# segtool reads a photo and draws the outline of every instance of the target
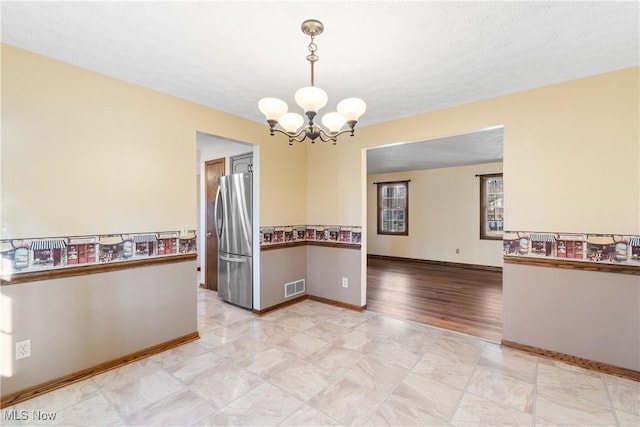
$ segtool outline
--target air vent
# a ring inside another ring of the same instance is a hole
[[[305,279],[302,279],[297,281],[288,283],[284,285],[285,293],[285,298],[293,296],[304,293],[305,291]]]

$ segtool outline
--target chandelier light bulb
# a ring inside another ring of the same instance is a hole
[[[328,97],[325,91],[320,88],[311,86],[300,89],[296,91],[295,96],[296,103],[303,108],[304,112],[312,112],[316,113],[327,104]]]
[[[346,123],[346,119],[340,114],[336,112],[330,112],[323,116],[322,121],[323,125],[332,133],[338,133],[341,129]]]
[[[294,113],[287,113],[278,118],[279,125],[283,127],[287,133],[293,134],[297,133],[300,127],[302,127],[304,120],[302,116],[298,114]]]
[[[337,106],[337,111],[348,121],[357,121],[362,114],[366,111],[366,105],[364,101],[358,98],[348,98],[341,101]]]
[[[274,120],[276,121],[288,111],[288,107],[286,103],[280,99],[274,98],[264,98],[259,101],[258,107],[260,111],[265,115],[267,120]]]

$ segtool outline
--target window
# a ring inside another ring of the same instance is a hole
[[[504,196],[503,173],[495,174],[480,175],[480,239],[489,239],[498,240],[502,239],[504,227]]]
[[[408,235],[408,185],[409,181],[396,181],[390,182],[376,183],[378,190],[377,207],[378,205],[377,226],[377,230],[378,234],[398,235]]]

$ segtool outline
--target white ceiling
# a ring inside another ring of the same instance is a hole
[[[367,111],[357,126],[364,126],[640,64],[639,2],[448,2],[370,1],[336,2],[323,1],[215,2],[152,1],[138,2],[13,2],[1,1],[1,38],[5,43],[259,122],[265,122],[257,107],[258,99],[270,95],[287,100],[291,110],[298,110],[293,101],[294,91],[309,84],[309,65],[305,58],[309,39],[300,30],[301,21],[311,18],[322,20],[326,31],[316,38],[320,60],[316,65],[316,85],[326,90],[330,99],[325,111],[333,110],[340,99],[356,95],[367,101]]]
[[[367,174],[375,174],[441,168],[487,163],[500,162],[503,157],[503,127],[499,126],[465,134],[409,143],[400,143],[367,150]]]

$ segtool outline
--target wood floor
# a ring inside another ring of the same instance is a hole
[[[429,264],[410,261],[392,260],[373,257],[368,257],[367,294],[367,309],[376,312],[473,335],[497,342],[501,341],[503,320],[502,305],[502,273],[461,267]]]

